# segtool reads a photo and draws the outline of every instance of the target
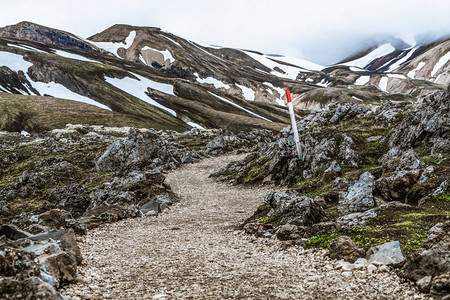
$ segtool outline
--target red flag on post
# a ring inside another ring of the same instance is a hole
[[[298,157],[303,160],[303,155],[300,143],[295,117],[293,106],[290,91],[286,89],[286,94],[291,121],[293,133],[294,135],[294,143],[295,141]]]

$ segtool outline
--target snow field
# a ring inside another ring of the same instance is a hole
[[[139,75],[132,73],[131,74],[139,79],[135,79],[130,77],[125,77],[121,79],[115,78],[105,77],[106,82],[125,92],[138,98],[145,102],[164,110],[176,117],[177,116],[175,111],[160,104],[156,101],[146,94],[148,87],[152,88],[167,94],[174,95],[172,85],[156,82]]]

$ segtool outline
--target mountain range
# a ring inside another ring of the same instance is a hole
[[[126,25],[115,25],[86,39],[71,33],[28,22],[0,28],[0,110],[0,130],[21,131],[41,131],[64,126],[67,122],[116,126],[129,126],[182,131],[192,128],[225,128],[235,131],[256,128],[278,130],[289,124],[289,116],[285,104],[284,90],[290,88],[297,114],[322,108],[332,102],[351,102],[377,106],[386,101],[417,100],[433,91],[447,86],[450,82],[450,41],[449,37],[422,44],[410,45],[399,39],[387,39],[372,45],[363,51],[331,66],[322,66],[305,60],[277,55],[267,55],[257,51],[202,45],[154,27],[141,27]]]

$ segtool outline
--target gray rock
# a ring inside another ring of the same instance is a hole
[[[279,226],[276,232],[276,236],[278,239],[283,241],[288,240],[294,240],[301,239],[303,236],[304,232],[305,232],[303,227],[294,225],[292,224],[285,224]]]
[[[420,279],[416,281],[416,284],[421,292],[423,292],[427,293],[430,291],[430,287],[432,278],[431,276],[425,276]]]
[[[137,129],[131,128],[128,137],[125,139],[120,139],[114,142],[102,155],[96,162],[96,168],[98,172],[116,171],[126,169],[134,169],[138,166],[141,166],[146,169],[152,169],[158,167],[162,167],[166,169],[173,169],[181,162],[174,155],[174,151],[170,151],[171,146],[167,141],[163,139],[153,130],[149,130],[142,135]]]
[[[53,232],[50,232],[33,236],[30,237],[30,240],[41,243],[45,242],[49,242],[56,241],[61,249],[62,250],[67,252],[74,257],[75,257],[77,264],[81,263],[83,259],[81,253],[81,251],[77,243],[75,235],[74,230],[70,228],[71,229],[65,229]]]
[[[65,226],[65,221],[67,217],[67,214],[63,211],[59,209],[52,209],[48,211],[39,215],[39,224],[42,225],[57,229],[61,229],[60,228]]]
[[[31,234],[20,229],[15,225],[11,224],[5,224],[0,227],[0,236],[4,236],[9,239],[12,240],[16,240],[29,237],[31,236]]]
[[[60,300],[64,299],[62,295],[56,291],[54,287],[48,284],[43,280],[44,276],[40,266],[35,259],[34,254],[17,248],[5,247],[0,252],[0,274],[1,278],[0,283],[0,294],[2,299],[24,299],[26,294],[27,299],[39,299]]]
[[[333,161],[329,167],[324,171],[324,175],[330,178],[336,178],[340,174],[342,169],[341,168],[337,162],[338,161]]]
[[[154,212],[157,214],[161,212],[160,204],[159,202],[155,200],[151,200],[144,204],[140,207],[140,212],[141,210],[142,214],[147,215],[148,212]]]
[[[11,209],[8,202],[5,200],[0,200],[0,216],[7,216],[9,214]]]
[[[363,224],[368,220],[376,218],[378,214],[377,213],[376,209],[371,209],[365,212],[361,212],[353,213],[339,217],[336,222],[337,224],[337,228],[340,230],[349,230],[355,226],[359,226]]]
[[[450,109],[449,93],[444,90],[440,90],[423,98],[421,103],[413,110],[410,110],[400,124],[399,124],[392,130],[392,134],[389,140],[389,145],[399,147],[403,149],[409,149],[416,141],[423,140],[430,141],[432,153],[441,153],[441,150],[448,150],[442,153],[448,153],[450,125],[450,117],[449,113]]]
[[[331,241],[329,252],[330,258],[337,259],[343,259],[348,262],[353,263],[363,256],[365,255],[363,249],[357,247],[353,242],[348,236],[341,236]]]
[[[383,137],[381,136],[371,136],[367,138],[367,141],[370,142],[374,142],[379,140]]]
[[[391,241],[393,242],[388,242],[381,245],[370,248],[367,252],[367,257],[368,263],[378,262],[388,266],[397,266],[401,265],[405,262],[405,258],[402,253],[401,247],[399,241]]]
[[[368,265],[368,261],[364,258],[359,258],[353,263],[355,264],[359,264],[367,267]]]
[[[65,210],[69,212],[72,216],[72,217],[76,218],[82,215],[88,207],[90,203],[89,193],[87,189],[83,186],[78,184],[72,184],[66,186],[52,189],[49,194],[49,199],[52,203],[56,203]]]
[[[279,219],[281,224],[291,224],[299,226],[309,226],[320,222],[324,216],[324,212],[321,206],[313,201],[314,200],[305,196],[300,196],[293,192],[287,193],[282,193],[272,192],[265,196],[264,200],[267,206],[272,208],[266,216]]]
[[[373,191],[374,182],[374,178],[368,171],[362,174],[357,182],[349,188],[347,192],[340,192],[339,197],[338,211],[341,216],[355,212],[360,212],[368,210],[374,207],[375,203],[372,195]]]

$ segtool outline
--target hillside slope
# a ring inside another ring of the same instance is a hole
[[[126,115],[125,119],[138,119],[148,127],[171,129],[182,131],[193,127],[204,128],[227,128],[236,131],[253,128],[281,129],[289,120],[285,106],[284,89],[291,89],[294,106],[300,111],[321,109],[333,102],[349,102],[377,106],[389,100],[414,100],[445,86],[450,82],[449,72],[450,44],[448,39],[438,40],[431,44],[410,46],[400,40],[390,40],[370,48],[338,64],[326,67],[299,59],[273,55],[267,55],[251,50],[204,46],[154,27],[142,27],[127,25],[115,25],[87,39],[80,38],[70,33],[28,22],[23,22],[0,29],[0,92],[28,95],[46,95],[83,102]]]

